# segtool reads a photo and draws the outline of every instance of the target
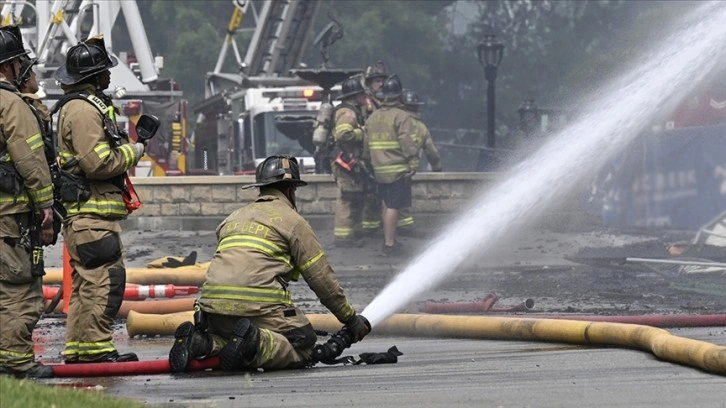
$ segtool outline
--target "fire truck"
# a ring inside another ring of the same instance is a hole
[[[159,76],[163,66],[163,56],[153,56],[136,1],[132,0],[37,0],[33,3],[21,0],[0,1],[2,5],[0,13],[3,25],[16,24],[20,26],[24,42],[31,51],[31,57],[38,58],[39,62],[35,70],[46,105],[51,106],[64,94],[53,78],[55,70],[64,63],[67,50],[81,40],[99,34],[103,34],[109,53],[119,59],[119,64],[111,70],[111,84],[109,88],[114,99],[114,104],[121,108],[122,115],[117,116],[117,120],[122,127],[126,128],[132,140],[136,140],[134,125],[142,113],[153,114],[161,120],[160,129],[147,146],[147,154],[134,170],[137,176],[160,176],[185,174],[187,170],[187,103],[177,81]],[[122,15],[124,20],[133,49],[114,53],[112,31]]]
[[[233,14],[214,70],[206,75],[206,99],[191,107],[197,119],[193,137],[194,145],[194,166],[189,169],[189,174],[254,174],[255,166],[271,154],[292,154],[302,161],[303,171],[315,172],[318,147],[313,142],[314,126],[320,124],[319,111],[332,112],[332,109],[320,109],[324,102],[328,108],[341,91],[337,83],[360,70],[331,70],[326,68],[328,46],[343,34],[337,22],[331,23],[311,42],[311,28],[321,2],[317,0],[267,0],[259,2],[236,0]],[[322,69],[298,69],[309,42],[320,46],[324,61]],[[234,37],[235,33],[245,30],[253,31],[243,59]],[[230,51],[236,57],[233,65],[240,69],[235,73],[221,72]],[[253,27],[242,28],[243,18],[249,17]]]
[[[311,174],[316,166],[313,157],[315,146],[312,141],[314,122],[322,101],[322,89],[314,84],[278,87],[267,87],[243,89],[229,95],[230,104],[218,103],[216,112],[212,101],[207,100],[211,105],[197,105],[196,109],[203,111],[213,118],[199,121],[196,127],[195,162],[199,166],[198,174],[254,174],[256,166],[266,157],[273,154],[293,154],[301,163],[301,170]]]

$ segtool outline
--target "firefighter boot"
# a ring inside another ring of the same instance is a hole
[[[104,354],[102,356],[92,360],[66,360],[65,363],[68,364],[99,363],[118,362],[134,362],[139,361],[138,356],[134,353],[128,353],[120,354],[116,351],[112,351]]]
[[[18,378],[50,378],[54,377],[54,372],[50,366],[38,363],[31,368],[27,370],[23,371],[16,370],[10,367],[0,366],[0,375],[9,375]]]
[[[189,322],[184,322],[175,330],[175,340],[169,354],[169,360],[172,373],[186,372],[192,359],[209,355],[212,351],[213,343],[207,334],[195,329],[194,323]]]
[[[233,334],[228,343],[224,346],[220,352],[220,364],[223,371],[240,371],[250,366],[254,359],[258,351],[260,335],[259,330],[251,323],[249,319],[241,318],[236,324]]]

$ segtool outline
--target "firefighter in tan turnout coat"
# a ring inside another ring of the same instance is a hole
[[[338,153],[331,165],[337,186],[337,193],[335,211],[334,236],[336,247],[355,247],[359,246],[358,238],[362,235],[363,219],[364,214],[374,214],[368,218],[376,219],[380,218],[380,206],[375,194],[375,184],[362,158],[364,134],[364,112],[366,97],[365,90],[357,78],[349,78],[343,82],[341,100],[335,111],[335,125],[333,129],[333,136]]]
[[[235,211],[217,227],[217,250],[208,269],[205,282],[202,288],[194,324],[186,321],[176,329],[174,344],[169,355],[172,371],[181,372],[187,369],[191,359],[219,354],[221,367],[226,371],[253,370],[257,368],[272,369],[299,368],[311,364],[313,348],[316,342],[316,334],[305,314],[293,304],[288,286],[302,276],[321,301],[355,336],[354,342],[361,339],[371,330],[366,320],[355,312],[339,283],[311,227],[304,218],[297,213],[295,205],[295,188],[308,184],[301,180],[297,160],[290,156],[271,156],[258,166],[256,172],[256,183],[246,187],[260,187],[260,194],[254,202]]]
[[[404,89],[402,93],[401,99],[404,109],[409,113],[413,120],[414,128],[416,129],[412,138],[414,142],[417,146],[419,151],[419,157],[423,151],[433,172],[442,172],[442,162],[438,151],[434,143],[429,130],[425,123],[423,122],[419,113],[419,106],[424,105],[420,100],[418,94],[412,90]]]
[[[131,144],[119,132],[115,124],[115,109],[103,92],[110,84],[110,69],[119,62],[107,53],[102,36],[97,36],[70,48],[64,65],[57,70],[56,77],[66,94],[59,102],[58,136],[60,147],[60,165],[76,177],[64,180],[65,189],[60,191],[68,216],[62,231],[71,258],[72,274],[72,290],[67,323],[65,358],[66,363],[137,361],[135,353],[119,354],[112,341],[113,321],[121,305],[126,281],[119,221],[129,214],[122,194],[125,190],[124,178],[127,172],[143,156],[144,146],[140,143]]]
[[[404,110],[401,101],[402,85],[396,74],[387,78],[383,85],[381,94],[384,99],[382,106],[371,115],[366,122],[366,152],[364,156],[369,159],[378,183],[379,194],[384,204],[383,224],[384,230],[384,243],[383,250],[385,255],[402,255],[404,251],[401,245],[396,239],[396,232],[399,209],[411,207],[411,179],[419,165],[419,148],[412,137],[417,130],[410,114]]]
[[[41,279],[42,271],[32,271],[30,232],[31,211],[38,210],[42,230],[41,243],[49,243],[53,236],[52,227],[52,215],[53,194],[50,172],[46,161],[43,140],[38,122],[31,109],[22,98],[16,86],[21,70],[21,63],[27,56],[18,26],[0,27],[0,187],[0,271],[0,373],[22,377],[53,377],[51,368],[35,362],[32,333],[40,317],[44,306]]]

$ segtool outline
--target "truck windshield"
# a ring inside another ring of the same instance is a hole
[[[315,118],[316,111],[275,111],[256,114],[253,119],[254,129],[255,157],[264,157],[277,154],[289,154],[297,157],[304,156],[310,156],[314,150],[312,142],[312,125]]]

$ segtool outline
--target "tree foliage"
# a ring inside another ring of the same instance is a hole
[[[486,122],[486,82],[476,54],[476,46],[490,30],[507,46],[496,82],[497,96],[497,118],[501,137],[506,142],[506,129],[516,128],[518,122],[517,107],[526,97],[533,97],[539,106],[565,106],[572,97],[592,90],[631,55],[640,51],[648,41],[639,41],[657,36],[659,27],[685,10],[688,2],[606,0],[588,1],[521,0],[493,1],[452,0],[346,1],[323,0],[314,28],[316,35],[329,21],[327,13],[340,21],[344,29],[344,37],[330,48],[331,65],[341,68],[364,68],[380,59],[384,61],[389,72],[398,74],[405,87],[417,90],[427,103],[422,112],[432,127],[484,129]],[[152,49],[165,57],[164,75],[179,81],[188,98],[194,102],[203,98],[205,73],[213,69],[234,7],[230,0],[138,1]],[[322,61],[318,51],[310,44],[304,62],[311,67],[319,66]],[[239,41],[243,54],[246,41]]]

